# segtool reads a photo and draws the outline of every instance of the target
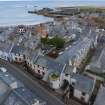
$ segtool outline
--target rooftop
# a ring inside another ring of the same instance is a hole
[[[39,56],[35,62],[35,64],[39,65],[46,68],[51,71],[54,72],[54,71],[60,73],[61,73],[61,72],[63,69],[64,65],[59,63],[52,59],[46,56],[40,56],[39,54]]]
[[[21,81],[16,78],[11,74],[7,71],[4,71],[6,72],[0,70],[0,98],[1,96],[0,101],[0,105],[2,102],[2,105],[31,105],[37,102],[42,103],[37,105],[46,105],[44,101],[41,99],[34,93],[28,88],[26,87],[25,86]]]
[[[91,94],[93,90],[93,88],[95,84],[95,80],[92,78],[84,75],[78,74],[73,74],[72,77],[72,79],[76,79],[74,80],[76,81],[74,85],[75,89],[77,89],[88,94]]]
[[[94,105],[105,105],[105,87],[103,86],[101,86],[99,90],[98,94],[94,103]]]
[[[87,67],[86,69],[87,69],[96,73],[102,74],[100,73],[105,73],[105,48],[97,48],[97,50],[90,63]]]
[[[76,45],[72,46],[72,47],[65,51],[64,52],[63,54],[59,56],[56,60],[60,62],[66,64],[64,63],[69,64],[69,60],[72,59],[77,58],[75,57],[81,56],[81,53],[80,53],[82,49],[87,48],[89,48],[91,44],[91,40],[87,39],[89,38],[84,38],[84,39],[80,41],[80,39],[77,43],[76,41]]]

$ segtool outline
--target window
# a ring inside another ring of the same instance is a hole
[[[43,76],[45,73],[46,72],[42,72]]]
[[[76,83],[72,82],[72,86],[76,85],[74,84]]]
[[[65,76],[68,76],[70,74],[65,74]]]
[[[44,71],[44,66],[43,69]]]
[[[85,99],[84,96],[83,98],[82,96],[81,99],[84,103]]]
[[[87,94],[84,92],[82,92],[82,95],[85,96]]]
[[[17,60],[17,57],[15,57],[15,60]]]
[[[39,75],[40,74],[40,70],[38,70]]]
[[[38,65],[37,65],[38,67],[40,66]]]
[[[21,58],[19,58],[19,61],[21,61]]]

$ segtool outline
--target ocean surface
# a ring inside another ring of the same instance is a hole
[[[27,25],[31,24],[31,25],[40,23],[48,21],[50,21],[53,19],[41,16],[38,16],[34,14],[28,14],[28,10],[33,10],[37,8],[49,7],[51,8],[63,6],[86,6],[84,5],[91,6],[105,6],[105,0],[32,0],[34,1],[29,0],[27,1],[0,1],[0,26],[18,25],[21,24]]]

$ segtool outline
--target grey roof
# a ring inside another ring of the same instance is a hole
[[[35,61],[36,57],[39,55],[40,49],[32,50],[31,49],[27,50],[28,51],[24,54],[31,60],[29,61]]]
[[[6,95],[10,89],[8,85],[6,85],[1,79],[0,82],[0,105],[4,99],[5,99]]]
[[[74,67],[73,66],[69,66],[67,64],[63,72],[65,74],[71,75],[73,72]]]
[[[36,99],[40,101],[38,102],[43,102],[36,94],[27,88],[25,87],[20,87],[22,88],[18,88],[13,91],[16,95],[17,95],[24,101],[26,101],[24,102],[28,104],[26,105],[31,105],[36,102]]]
[[[99,90],[98,94],[94,103],[94,105],[105,105],[105,87],[101,86]]]
[[[72,78],[76,80],[74,87],[76,89],[81,90],[79,91],[84,92],[88,94],[91,94],[93,90],[94,84],[95,82],[93,78],[83,75],[79,74],[74,74],[73,73]]]
[[[12,91],[7,99],[5,100],[4,105],[31,105],[35,103],[36,103],[37,99],[39,102],[39,103],[46,103],[44,101],[40,99],[37,95],[27,88],[25,87],[20,87],[22,88],[18,88]],[[46,104],[42,104],[44,105]]]
[[[11,52],[12,46],[13,46],[12,43],[4,42],[0,42],[0,50],[4,52],[8,52],[7,53]]]
[[[21,100],[16,94],[12,92],[2,105],[28,105],[24,103],[25,102]]]
[[[61,73],[64,67],[64,65],[59,63],[52,59],[46,56],[40,56],[40,54],[35,62],[36,65],[39,65],[48,69],[49,71],[54,72]]]
[[[11,93],[4,103],[4,105],[18,105],[16,104],[21,105],[31,105],[35,103],[37,99],[40,103],[43,103],[43,101],[39,98],[31,91],[28,89],[24,87],[20,88],[19,88],[11,92]]]
[[[105,48],[101,49],[103,48],[97,48],[97,50],[95,54],[92,59],[92,60],[87,69],[89,69],[89,70],[100,74],[101,73],[105,73]]]
[[[17,82],[15,83],[17,83],[17,88],[23,86],[23,84],[12,75],[8,72],[8,71],[4,73],[5,72],[0,71],[0,80],[1,80],[6,84],[9,86],[13,83]]]
[[[45,103],[42,99],[41,100],[39,96],[38,98],[38,95],[26,87],[25,86],[25,85],[11,74],[7,71],[6,72],[2,72],[0,69],[0,105],[2,102],[2,105],[31,105],[36,102],[37,99],[39,102],[39,103]],[[12,88],[11,85],[13,83],[15,83],[13,82],[17,83],[17,88]],[[42,104],[44,105],[46,104]]]
[[[24,54],[25,50],[26,50],[24,46],[16,45],[14,45],[11,51],[11,53],[18,54]]]
[[[65,63],[68,64],[69,64],[69,60],[71,59],[75,59],[78,55],[80,57],[81,56],[80,51],[84,48],[88,48],[86,49],[90,48],[91,42],[91,40],[87,38],[85,38],[82,40],[77,41],[76,45],[72,46],[72,47],[65,51],[64,52],[64,53],[57,58],[56,61],[58,61],[65,64]],[[83,54],[83,53],[82,52],[82,54]]]

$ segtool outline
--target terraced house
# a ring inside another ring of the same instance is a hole
[[[60,62],[64,64],[69,64],[67,65],[73,66],[78,68],[83,60],[84,59],[86,58],[89,51],[91,47],[92,43],[92,42],[89,38],[85,37],[83,40],[79,40],[76,44],[77,45],[71,46],[73,47],[65,51],[64,52],[64,53],[57,58],[56,61]]]

